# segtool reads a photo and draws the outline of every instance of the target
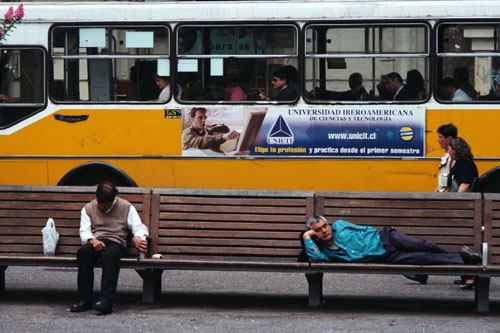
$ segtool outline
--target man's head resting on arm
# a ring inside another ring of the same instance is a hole
[[[307,231],[303,235],[303,239],[312,238],[320,243],[325,246],[331,246],[333,242],[332,234],[332,230],[328,223],[327,219],[322,216],[313,216],[306,221],[306,227]]]
[[[96,192],[96,197],[98,204],[98,208],[101,212],[105,212],[111,208],[116,196],[118,192],[114,184],[108,181],[102,181],[98,186]]]

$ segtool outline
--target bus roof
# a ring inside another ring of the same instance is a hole
[[[95,2],[89,1],[73,2],[63,1],[41,2],[24,2],[25,12],[25,22],[92,22],[96,21],[107,22],[141,21],[156,22],[202,21],[219,22],[226,22],[234,20],[256,20],[260,21],[281,20],[288,21],[332,20],[379,19],[395,18],[406,19],[478,18],[492,19],[500,17],[500,7],[498,1],[466,0],[441,1],[413,0],[398,1],[390,0],[346,0],[338,1],[320,0],[298,1],[282,0],[284,1],[234,1],[230,3],[226,1],[175,1],[161,2],[157,1],[143,2]],[[6,11],[10,5],[17,6],[18,2],[0,3],[0,11]]]

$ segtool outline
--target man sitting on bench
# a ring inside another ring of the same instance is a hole
[[[330,227],[325,217],[319,216],[313,216],[306,223],[307,230],[302,235],[304,247],[307,255],[311,261],[342,262],[370,262],[417,265],[476,265],[482,262],[481,255],[464,246],[459,253],[449,253],[437,245],[428,241],[412,237],[399,232],[393,228],[386,226],[380,231],[372,227],[356,225],[343,220],[338,220]],[[427,280],[427,275],[405,275],[405,277],[424,283],[423,279]]]
[[[70,307],[70,312],[82,312],[93,308],[101,314],[107,314],[112,312],[112,300],[116,290],[120,267],[120,260],[126,249],[126,239],[130,229],[134,236],[132,240],[135,247],[141,252],[147,252],[147,243],[148,229],[142,222],[135,208],[127,201],[116,196],[118,192],[115,186],[110,182],[103,182],[97,187],[96,199],[85,205],[81,211],[80,236],[83,246],[77,251],[78,269],[78,301]],[[93,271],[98,258],[101,262],[102,267],[101,293],[98,301],[92,306],[92,300],[94,275]]]

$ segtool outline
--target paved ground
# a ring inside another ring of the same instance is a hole
[[[427,285],[420,285],[398,276],[326,274],[324,283],[325,305],[318,310],[306,307],[307,284],[303,275],[297,274],[181,271],[169,272],[163,274],[163,298],[161,302],[153,305],[140,303],[142,281],[134,271],[122,270],[113,314],[106,316],[96,316],[93,311],[77,314],[68,312],[69,305],[73,302],[76,289],[76,269],[9,267],[6,272],[8,295],[0,299],[0,320],[2,332],[79,332],[83,331],[128,332],[331,332],[500,332],[500,279],[492,279],[491,292],[491,314],[473,314],[473,291],[463,291],[453,284],[453,277],[430,277]]]

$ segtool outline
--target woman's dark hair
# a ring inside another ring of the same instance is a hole
[[[460,137],[456,137],[458,138],[453,138],[450,143],[451,148],[455,151],[455,159],[458,160],[462,158],[467,158],[473,159],[473,155],[470,147],[464,139]]]

